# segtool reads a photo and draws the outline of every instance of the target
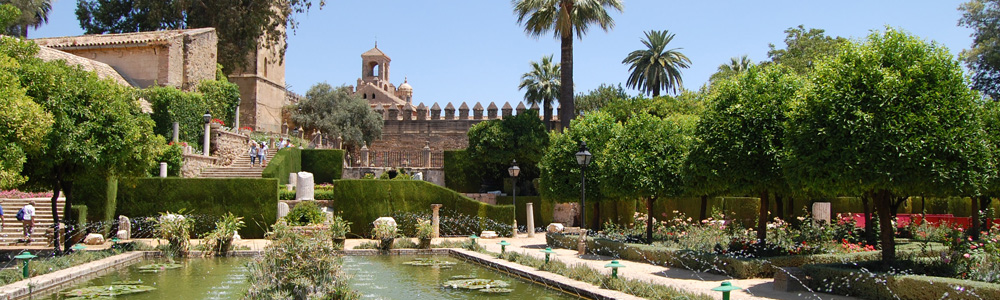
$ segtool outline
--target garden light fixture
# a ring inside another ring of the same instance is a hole
[[[723,293],[722,300],[729,300],[730,298],[730,292],[736,290],[742,290],[742,288],[734,286],[732,286],[730,282],[726,281],[721,283],[721,286],[710,289],[713,291],[718,291]]]
[[[624,267],[626,266],[620,263],[616,260],[612,260],[612,262],[604,266],[607,268],[608,267],[612,268],[612,278],[618,278],[618,268]]]
[[[23,269],[22,273],[24,279],[29,277],[29,261],[32,259],[38,257],[27,251],[26,251],[21,254],[14,257],[15,259],[19,259],[23,260]]]
[[[541,252],[545,253],[545,264],[548,264],[550,260],[550,255],[556,252],[550,247],[546,247],[543,251],[542,249]]]
[[[507,246],[511,244],[505,240],[503,240],[499,243],[497,244],[501,245],[501,254],[502,256],[505,252],[506,245]]]

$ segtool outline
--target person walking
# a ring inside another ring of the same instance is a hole
[[[35,207],[34,209],[35,202],[32,200],[22,208],[23,212],[22,220],[21,220],[23,228],[25,242],[30,243],[31,241],[31,234],[33,230],[34,225]]]
[[[267,142],[262,142],[260,147],[258,151],[258,160],[260,163],[262,167],[266,167],[266,157],[268,149]]]
[[[256,160],[258,157],[259,150],[256,142],[251,142],[251,144],[250,148],[248,152],[250,156],[251,160],[251,167],[254,167]]]

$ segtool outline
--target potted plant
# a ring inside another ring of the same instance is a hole
[[[430,247],[433,230],[430,220],[418,220],[416,228],[417,238],[419,239],[418,248],[423,249],[429,249]]]
[[[353,223],[343,219],[340,215],[335,216],[331,222],[329,227],[333,242],[334,247],[338,249],[343,249],[347,233],[350,232],[350,225]]]
[[[372,234],[373,238],[379,240],[379,249],[386,251],[391,249],[394,240],[398,234],[397,226],[396,226],[395,222],[376,222],[372,230]]]

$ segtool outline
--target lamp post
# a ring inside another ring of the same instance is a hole
[[[497,244],[501,245],[501,255],[505,254],[505,250],[506,246],[510,245],[510,243],[505,240],[503,240],[499,243]]]
[[[581,150],[575,154],[576,159],[581,169],[581,180],[580,217],[581,222],[580,226],[581,230],[586,228],[585,199],[585,185],[586,181],[585,174],[586,167],[590,164],[592,158],[592,154],[588,150],[585,141],[581,141],[579,148]]]
[[[580,151],[575,154],[576,159],[581,169],[581,188],[580,211],[580,218],[581,222],[580,227],[580,234],[578,244],[578,254],[582,256],[586,254],[586,237],[587,233],[586,226],[585,201],[585,173],[586,167],[591,163],[592,155],[587,149],[585,141],[580,141]]]
[[[552,247],[546,247],[546,249],[540,251],[544,253],[545,253],[545,262],[546,266],[549,262],[551,253],[552,254],[556,252],[550,248]]]
[[[233,130],[233,131],[238,132],[240,127],[239,125],[240,123],[240,107],[241,99],[239,96],[236,103],[235,112]]]
[[[207,109],[203,116],[205,127],[205,131],[203,143],[203,155],[208,156],[210,155],[210,123],[212,119],[211,113]]]
[[[518,228],[516,220],[516,196],[517,180],[519,175],[520,169],[517,164],[516,160],[513,160],[512,165],[508,170],[509,175],[513,178],[513,193],[512,191],[513,196],[514,216],[513,226],[512,233],[512,237],[517,237]]]

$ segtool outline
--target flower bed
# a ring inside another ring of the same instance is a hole
[[[827,293],[858,297],[865,299],[1000,299],[1000,284],[974,281],[943,277],[903,274],[871,271],[867,267],[874,263],[870,262],[850,265],[844,264],[829,264],[807,265],[803,267],[807,275],[812,278],[809,282],[809,287],[814,290]]]
[[[834,263],[873,260],[881,259],[880,253],[876,251],[870,251],[854,253],[833,254],[795,255],[761,258],[741,258],[681,249],[659,247],[650,245],[625,243],[601,238],[594,238],[588,237],[587,242],[588,253],[613,257],[658,265],[726,275],[739,279],[772,277],[777,267],[800,267],[807,264]],[[578,236],[553,233],[547,233],[546,238],[548,246],[575,249],[578,242]]]

